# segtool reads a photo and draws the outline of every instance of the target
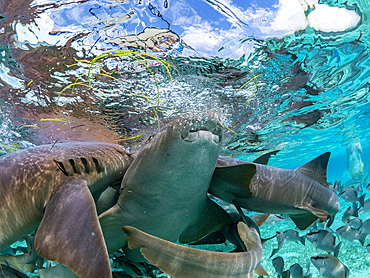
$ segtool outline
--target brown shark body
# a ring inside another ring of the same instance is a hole
[[[38,254],[44,258],[62,263],[71,269],[81,277],[111,277],[111,272],[108,255],[98,220],[95,203],[102,192],[112,184],[121,180],[132,159],[128,153],[119,145],[102,143],[93,143],[67,143],[51,145],[44,145],[14,152],[4,156],[0,157],[0,210],[2,215],[0,219],[0,251],[17,240],[36,229],[35,248]]]
[[[239,222],[237,226],[238,232],[248,250],[247,252],[231,253],[217,252],[195,249],[167,241],[143,232],[131,226],[126,226],[121,229],[128,235],[128,246],[133,249],[138,247],[147,260],[172,277],[177,278],[190,278],[194,277],[211,278],[243,278],[252,278],[256,269],[259,274],[268,275],[260,265],[263,251],[261,240],[258,231],[249,227],[243,222]]]
[[[266,213],[275,213],[288,214],[300,229],[305,229],[310,225],[318,218],[325,221],[330,217],[329,227],[339,209],[339,202],[337,196],[329,187],[326,180],[326,169],[330,153],[324,153],[324,154],[298,168],[291,170],[278,168],[256,163],[251,163],[244,161],[220,156],[211,184],[209,192],[214,195],[228,202],[234,202],[241,207],[254,211]]]

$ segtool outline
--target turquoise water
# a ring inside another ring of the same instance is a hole
[[[30,0],[20,1],[2,0],[0,11],[0,154],[35,145],[73,140],[94,140],[121,143],[133,149],[145,138],[180,112],[200,113],[206,109],[219,112],[227,129],[222,152],[226,155],[251,161],[266,151],[281,150],[270,161],[270,165],[290,169],[300,166],[324,152],[331,151],[327,175],[328,181],[334,183],[336,179],[344,182],[350,179],[347,169],[346,146],[359,141],[362,147],[363,179],[370,172],[369,109],[369,23],[370,8],[367,0],[357,1],[303,1],[297,0],[265,1],[242,1],[220,0],[216,1],[146,0],[124,1],[66,1]],[[369,255],[359,243],[345,241],[338,256],[350,269],[352,278],[369,276]],[[304,268],[310,257],[319,253],[308,242],[305,246],[286,241],[278,254],[284,258],[287,267],[298,261]],[[121,50],[148,54],[169,63],[168,72],[158,59],[131,54],[102,58],[90,73],[91,79],[87,79],[89,65],[80,60],[90,60],[108,51]],[[263,264],[271,275],[275,276],[269,256],[276,241],[267,241]],[[294,227],[288,220],[265,229],[267,236]],[[339,219],[349,204],[341,200],[341,209],[334,225],[334,230],[343,225]],[[316,268],[311,265],[310,270],[314,277],[319,277]],[[70,86],[76,79],[85,85]],[[360,218],[366,220],[369,216],[361,213]]]

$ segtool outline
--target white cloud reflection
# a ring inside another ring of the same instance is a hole
[[[263,39],[270,38],[282,38],[295,32],[310,27],[323,32],[335,32],[344,31],[357,25],[360,20],[360,16],[353,10],[349,10],[345,8],[334,7],[324,4],[319,4],[317,0],[279,0],[278,4],[267,7],[260,7],[255,4],[245,7],[241,7],[231,0],[213,0],[215,1],[209,2],[210,6],[220,14],[224,16],[224,24],[219,24],[222,19],[208,18],[202,18],[202,20],[193,21],[188,25],[182,25],[184,31],[180,36],[190,45],[200,53],[214,55],[220,46],[230,46],[230,50],[227,54],[231,57],[236,56],[231,49],[240,49],[240,46],[236,47],[231,47],[232,44],[239,44],[240,39],[246,38],[252,36]]]

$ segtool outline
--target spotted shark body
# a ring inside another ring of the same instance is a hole
[[[209,192],[210,193],[226,201],[235,203],[244,208],[258,212],[288,214],[296,224],[299,229],[305,229],[319,218],[324,221],[330,218],[329,227],[339,209],[339,202],[336,194],[330,189],[326,179],[326,169],[330,153],[325,153],[315,159],[296,169],[290,170],[273,167],[257,163],[252,163],[236,159],[220,156],[214,173]]]
[[[0,251],[27,234],[37,229],[35,237],[35,248],[38,254],[44,258],[62,263],[81,277],[111,277],[111,270],[107,251],[98,220],[95,204],[101,193],[112,184],[121,180],[132,159],[130,155],[119,145],[102,143],[79,143],[75,142],[40,146],[17,151],[0,157]]]

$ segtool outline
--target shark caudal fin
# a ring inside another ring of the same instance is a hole
[[[301,173],[314,180],[328,188],[329,188],[329,184],[327,182],[327,169],[328,161],[330,156],[330,152],[327,152],[323,154],[314,159],[300,167],[296,169],[301,172]]]
[[[66,266],[82,278],[94,278],[111,277],[112,275],[108,254],[99,223],[94,201],[89,189],[85,181],[77,179],[67,179],[64,183],[60,184],[52,195],[45,209],[44,216],[36,233],[34,246],[37,252],[40,256],[50,260],[59,262]]]

